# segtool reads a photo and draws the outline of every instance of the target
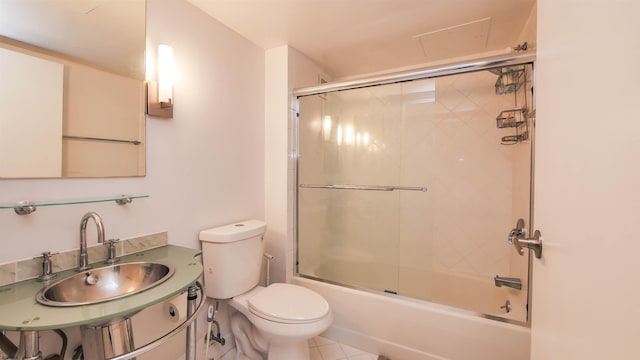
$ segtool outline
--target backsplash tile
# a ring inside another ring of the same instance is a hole
[[[28,259],[16,262],[16,281],[22,281],[22,280],[34,278],[40,275],[42,270],[42,263],[39,258],[36,259]]]
[[[75,267],[77,267],[79,263],[78,255],[78,249],[74,249],[76,250],[62,252],[52,255],[52,264],[54,273]]]
[[[26,259],[4,264],[0,264],[0,286],[31,279],[38,277],[41,273],[42,269],[42,261],[40,257],[33,259]],[[142,251],[167,245],[168,243],[168,232],[161,232],[152,234],[140,236],[122,240],[115,244],[116,248],[116,256],[122,256]],[[54,273],[74,268],[78,266],[78,248],[52,254],[51,259]],[[103,244],[94,244],[87,248],[90,263],[98,263],[107,259],[107,246]]]
[[[168,232],[162,232],[160,233],[152,234],[141,237],[134,238],[121,241],[123,248],[123,255],[125,255],[145,250],[163,246],[168,244]]]
[[[88,246],[87,251],[90,264],[96,261],[95,259],[98,259],[98,261],[102,261],[106,260],[107,256],[107,246],[103,244],[95,244],[91,246]]]
[[[17,269],[16,271],[17,264],[15,263],[10,263],[6,264],[0,265],[0,285],[8,284],[9,283],[15,282],[15,280]]]

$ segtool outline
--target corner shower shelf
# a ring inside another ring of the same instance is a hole
[[[529,139],[529,135],[528,131],[524,131],[523,133],[514,135],[504,136],[501,139],[501,144],[506,145],[513,145]]]
[[[510,128],[517,127],[526,123],[527,119],[526,114],[527,110],[524,106],[519,108],[505,110],[501,111],[496,118],[497,128]]]
[[[118,195],[120,196],[115,196],[99,198],[75,200],[59,201],[44,201],[40,202],[22,201],[12,204],[0,204],[0,209],[14,209],[15,212],[20,215],[26,215],[35,212],[36,208],[40,206],[51,206],[66,205],[81,204],[105,202],[115,201],[119,205],[124,205],[130,203],[135,199],[146,198],[150,195]]]
[[[507,68],[505,70],[501,70],[498,78],[495,84],[495,91],[497,95],[501,95],[513,93],[519,90],[521,86],[526,82],[524,76],[525,72],[524,68],[519,69]]]

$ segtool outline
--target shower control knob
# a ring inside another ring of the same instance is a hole
[[[520,255],[524,255],[524,247],[528,248],[533,251],[537,259],[541,258],[542,246],[542,239],[541,232],[538,230],[535,231],[533,237],[529,238],[527,237],[527,233],[523,219],[519,219],[515,228],[510,231],[508,238],[508,243],[516,248],[516,250]]]
[[[519,219],[517,222],[516,227],[510,231],[508,238],[508,245],[514,245],[520,255],[523,255],[524,251],[519,245],[516,239],[521,238],[526,238],[526,231],[525,224],[523,219]]]

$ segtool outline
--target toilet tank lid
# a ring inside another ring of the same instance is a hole
[[[204,230],[200,231],[199,236],[200,240],[204,242],[221,243],[225,243],[248,239],[257,236],[264,234],[266,230],[266,223],[259,220],[248,220]]]

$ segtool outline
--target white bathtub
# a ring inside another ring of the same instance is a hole
[[[335,317],[334,323],[324,335],[329,338],[374,353],[384,355],[393,360],[426,360],[439,359],[462,360],[528,360],[530,351],[530,329],[526,327],[483,318],[476,314],[432,303],[389,295],[366,292],[295,276],[291,282],[312,289],[328,300]]]
[[[370,259],[354,258],[338,258],[334,257],[314,266],[313,270],[304,273],[314,278],[327,280],[333,283],[344,284],[358,288],[364,288],[382,292],[392,290],[404,296],[450,306],[474,312],[493,316],[526,324],[526,287],[522,290],[517,290],[505,287],[496,287],[492,277],[469,276],[440,272],[428,271],[417,276],[413,272],[408,276],[395,265],[377,263]],[[504,306],[509,299],[511,311],[508,313],[500,306]]]

